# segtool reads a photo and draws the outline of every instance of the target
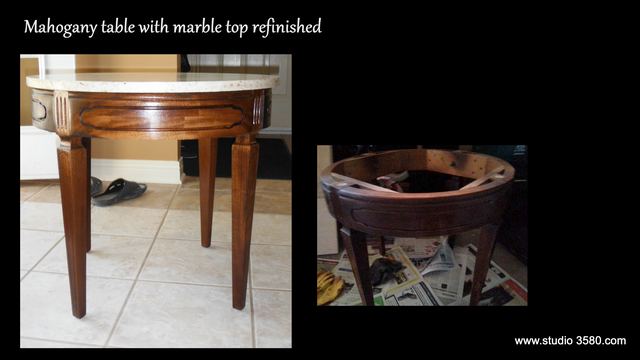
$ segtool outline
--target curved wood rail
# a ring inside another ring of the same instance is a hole
[[[225,137],[233,137],[248,133],[255,133],[270,125],[271,89],[214,93],[174,93],[164,94],[106,93],[71,92],[33,89],[32,104],[34,114],[43,114],[33,120],[33,125],[44,130],[55,131],[62,137],[71,136],[118,139],[172,139],[176,140]]]

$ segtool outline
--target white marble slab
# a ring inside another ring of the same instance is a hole
[[[33,88],[49,90],[84,92],[131,93],[182,93],[215,92],[265,89],[275,87],[278,82],[278,76],[274,75],[226,73],[121,73],[82,73],[58,72],[49,74],[42,77],[36,75],[27,77],[27,85]]]

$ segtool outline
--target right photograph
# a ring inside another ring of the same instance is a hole
[[[528,204],[527,145],[317,145],[317,306],[527,306],[528,290]]]

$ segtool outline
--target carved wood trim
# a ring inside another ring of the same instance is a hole
[[[54,116],[56,127],[56,131],[59,135],[64,136],[70,136],[72,132],[72,122],[71,115],[68,92],[64,91],[54,90]]]
[[[261,94],[255,97],[254,96],[252,125],[255,126],[260,126],[262,121],[264,106],[265,97],[264,93]]]
[[[271,113],[272,93],[271,89],[267,89],[269,90],[264,91],[263,114],[261,127],[264,128],[268,128],[270,125]]]

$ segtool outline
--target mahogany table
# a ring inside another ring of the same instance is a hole
[[[471,306],[478,304],[491,259],[497,230],[507,203],[508,192],[516,170],[508,163],[492,156],[468,152],[422,149],[410,149],[364,154],[337,162],[324,169],[321,178],[322,187],[330,213],[342,225],[341,234],[354,274],[363,304],[374,305],[372,287],[370,280],[366,234],[378,237],[383,241],[381,236],[414,237],[453,235],[479,228],[480,233],[470,301]],[[410,193],[398,192],[374,185],[378,176],[405,171],[432,171],[455,176],[469,183],[457,190],[425,193]]]
[[[202,247],[210,247],[216,169],[217,137],[236,137],[232,150],[232,268],[233,308],[243,309],[245,305],[257,168],[258,148],[255,138],[258,131],[270,125],[271,89],[277,84],[278,76],[249,74],[180,73],[55,73],[44,76],[27,76],[27,85],[32,88],[32,121],[34,126],[57,133],[61,140],[57,152],[73,316],[81,319],[86,313],[86,252],[91,250],[90,223],[90,180],[91,138],[160,140],[158,139],[199,139],[201,242]]]

